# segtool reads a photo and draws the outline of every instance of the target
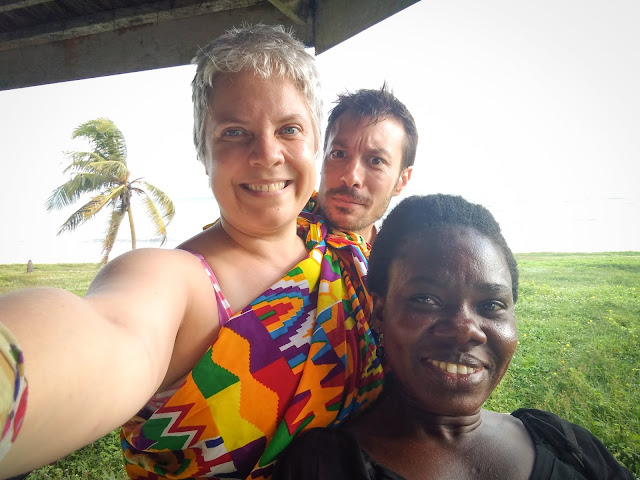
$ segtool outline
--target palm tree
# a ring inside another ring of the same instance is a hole
[[[108,228],[103,243],[101,264],[105,264],[114,245],[121,222],[127,213],[131,232],[132,249],[136,249],[136,238],[132,212],[131,200],[134,195],[143,195],[147,215],[156,227],[155,236],[164,244],[167,238],[166,227],[175,215],[174,203],[163,191],[139,178],[130,181],[131,173],[127,166],[127,149],[124,136],[112,121],[104,118],[99,118],[82,124],[73,131],[72,138],[83,138],[89,141],[92,151],[73,151],[66,154],[70,164],[65,168],[64,173],[71,173],[71,179],[53,191],[46,203],[47,210],[61,209],[75,203],[85,194],[94,193],[93,197],[70,216],[59,229],[58,234],[68,231],[73,231],[106,207],[111,211]]]

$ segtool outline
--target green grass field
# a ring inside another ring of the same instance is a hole
[[[486,405],[491,410],[508,412],[520,407],[532,407],[551,411],[591,430],[640,480],[640,251],[590,254],[558,254],[548,253],[516,255],[520,269],[520,298],[516,306],[520,343],[507,376]],[[118,433],[114,433],[52,465],[33,471],[28,480],[83,478],[87,479],[125,479],[118,446]],[[92,264],[59,264],[55,265],[36,265],[34,273],[27,274],[25,265],[0,265],[0,293],[25,286],[45,285],[58,286],[82,295],[99,267]]]

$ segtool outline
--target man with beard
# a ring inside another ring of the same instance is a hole
[[[325,137],[324,156],[318,198],[320,207],[335,229],[359,233],[369,244],[373,243],[376,233],[375,222],[384,216],[392,197],[397,195],[405,188],[411,176],[416,153],[418,135],[414,119],[404,104],[397,99],[385,84],[378,90],[363,89],[350,94],[340,95],[329,116]]]

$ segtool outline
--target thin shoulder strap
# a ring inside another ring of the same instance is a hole
[[[227,323],[230,318],[234,315],[234,313],[230,306],[221,289],[218,281],[213,271],[210,266],[206,261],[203,255],[189,250],[184,249],[186,252],[190,253],[199,259],[210,279],[215,293],[218,307],[219,322],[221,326]]]

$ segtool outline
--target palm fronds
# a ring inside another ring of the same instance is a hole
[[[175,215],[175,209],[174,205],[172,201],[167,194],[158,188],[151,184],[147,182],[142,182],[156,203],[159,204],[160,208],[164,213],[163,216],[166,220],[167,226],[171,221]]]
[[[167,237],[166,227],[175,215],[175,209],[172,201],[163,191],[139,178],[130,181],[131,173],[127,166],[127,149],[125,139],[122,133],[111,120],[100,118],[83,123],[73,131],[72,138],[85,138],[93,149],[89,151],[80,151],[66,152],[66,157],[69,163],[62,171],[71,175],[70,179],[52,192],[45,204],[48,211],[65,208],[91,193],[98,192],[67,219],[60,228],[58,234],[69,231],[73,231],[106,207],[111,208],[111,214],[103,245],[102,263],[106,263],[113,247],[123,218],[128,214],[132,240],[132,248],[135,248],[135,230],[131,207],[131,200],[134,195],[143,195],[147,214],[155,226],[155,236],[164,244]]]
[[[127,149],[125,140],[123,134],[111,120],[104,118],[100,118],[83,123],[75,129],[72,135],[73,139],[81,137],[89,141],[93,148],[92,151],[103,158],[113,160],[119,161],[126,164],[127,156]]]

